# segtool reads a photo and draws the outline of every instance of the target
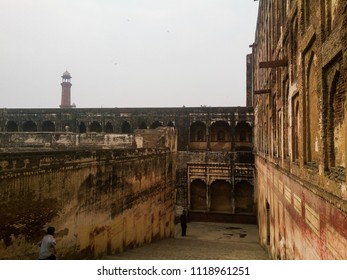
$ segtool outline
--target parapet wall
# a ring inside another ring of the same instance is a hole
[[[171,127],[159,127],[155,129],[136,129],[134,134],[98,133],[94,132],[84,133],[60,132],[4,132],[0,133],[0,152],[16,151],[21,150],[27,151],[32,150],[32,151],[43,150],[61,150],[81,148],[166,148],[172,151],[177,151],[177,138],[175,129]]]
[[[66,149],[78,147],[95,146],[109,148],[132,148],[137,147],[134,135],[124,134],[89,133],[80,134],[68,132],[59,133],[53,132],[16,132],[14,133],[0,133],[0,151],[18,150],[39,149]]]
[[[93,148],[59,151],[0,153],[0,259],[37,259],[38,244],[48,226],[56,227],[57,253],[59,259],[94,259],[106,254],[116,253],[154,240],[174,236],[174,187],[175,177],[174,154],[167,149],[97,149]]]

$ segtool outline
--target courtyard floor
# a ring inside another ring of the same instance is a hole
[[[194,260],[268,260],[269,256],[259,244],[258,239],[258,229],[256,225],[242,224],[192,222],[188,224],[187,235],[183,237],[180,234],[180,224],[176,225],[175,238],[171,238],[154,242],[116,255],[105,256],[104,259],[109,260]]]

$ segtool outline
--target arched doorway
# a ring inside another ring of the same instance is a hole
[[[207,208],[207,186],[205,182],[200,179],[196,179],[191,182],[190,187],[190,206],[191,210],[206,210]]]
[[[235,128],[235,138],[236,150],[247,151],[252,149],[252,126],[244,121],[242,121],[237,124]]]
[[[233,212],[232,201],[232,187],[230,183],[224,180],[215,180],[211,185],[211,205],[210,207],[211,211],[229,212]]]
[[[197,122],[192,123],[190,127],[190,137],[189,148],[193,150],[203,150],[207,148],[207,141],[206,130],[206,126],[203,122],[199,121],[195,121]]]
[[[253,200],[254,196],[254,189],[252,185],[249,182],[245,181],[239,181],[235,186],[235,213],[253,213],[253,208],[254,204]]]

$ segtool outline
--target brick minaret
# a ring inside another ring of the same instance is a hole
[[[71,87],[72,85],[70,81],[71,81],[71,76],[69,72],[67,71],[65,71],[62,76],[62,82],[61,84],[62,88],[61,103],[60,108],[70,108],[74,107],[71,105]]]

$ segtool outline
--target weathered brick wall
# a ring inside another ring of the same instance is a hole
[[[266,161],[262,157],[257,157],[256,164],[257,171],[258,197],[258,221],[259,225],[260,241],[263,246],[268,248],[271,255],[274,259],[347,259],[347,205],[346,201],[340,198],[321,191],[317,186],[313,185],[308,181],[303,180],[280,170],[274,165]]]
[[[347,151],[346,147],[347,107],[346,97],[347,85],[347,54],[346,49],[347,19],[347,2],[342,0],[308,1],[270,1],[260,0],[255,41],[253,45],[254,71],[254,108],[255,124],[256,180],[259,197],[258,201],[260,226],[263,244],[267,245],[273,257],[290,258],[347,258],[340,248],[346,249],[347,178],[346,165]],[[285,252],[279,249],[283,234],[286,234],[289,249]],[[286,184],[283,193],[278,193],[278,187]],[[296,213],[302,208],[300,216]]]
[[[0,159],[0,259],[37,259],[37,243],[42,237],[46,228],[50,225],[56,228],[58,258],[65,259],[97,258],[102,255],[119,252],[157,239],[174,236],[174,186],[175,178],[173,154],[168,151],[143,149],[99,150],[88,150],[10,153],[2,153]]]

